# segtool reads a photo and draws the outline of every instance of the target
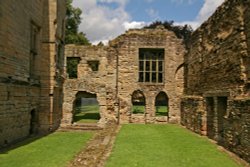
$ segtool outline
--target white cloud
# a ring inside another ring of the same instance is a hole
[[[217,7],[221,5],[224,1],[225,0],[205,0],[205,2],[200,11],[196,19],[201,22],[202,22],[208,19],[208,17],[209,17],[213,14]]]
[[[129,22],[131,19],[129,15],[125,10],[124,8],[128,0],[78,0],[74,0],[73,5],[78,7],[82,9],[83,13],[82,18],[83,18],[82,23],[79,28],[80,30],[84,32],[89,40],[94,43],[98,43],[99,41],[103,41],[109,39],[111,39],[119,35],[125,31],[125,27],[122,25],[126,22]],[[118,7],[114,9],[110,8],[105,5],[98,5],[98,2],[107,3],[113,3],[111,2],[117,3]]]
[[[212,15],[217,8],[219,6],[225,1],[223,0],[203,0],[205,1],[203,5],[195,19],[192,21],[187,21],[176,23],[175,24],[179,25],[183,25],[187,24],[191,25],[193,29],[196,29],[205,21]],[[174,1],[185,1],[183,0],[171,0]]]
[[[141,28],[147,25],[147,23],[145,22],[139,22],[133,21],[131,22],[125,22],[123,25],[126,30],[131,29],[137,28]]]
[[[133,0],[74,0],[73,5],[82,9],[83,12],[82,17],[83,18],[82,23],[79,28],[82,32],[86,33],[87,37],[92,43],[96,44],[102,41],[105,43],[123,33],[127,30],[131,28],[142,28],[147,24],[144,22],[137,22],[132,20],[130,15],[125,9],[128,2]],[[215,10],[224,0],[204,0],[204,4],[199,12],[198,16],[194,20],[177,23],[182,25],[189,24],[195,29],[211,15]],[[159,18],[158,12],[152,9],[148,9],[147,12],[151,17],[155,19]],[[102,5],[98,4],[99,2],[104,3],[116,3],[117,8],[110,8],[106,5]],[[178,3],[182,3],[187,2],[191,3],[197,0],[171,0],[173,2]],[[155,0],[146,0],[144,1],[149,3]]]

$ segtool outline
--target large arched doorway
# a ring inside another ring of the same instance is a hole
[[[89,93],[84,91],[81,91],[76,94],[75,99],[73,106],[73,116],[72,123],[96,123],[98,122],[100,118],[99,105],[96,94]]]
[[[161,92],[160,91],[156,97],[155,102],[155,115],[158,116],[169,116],[169,99],[166,93],[162,91]]]
[[[145,97],[142,91],[138,90],[137,90],[133,92],[132,97],[132,114],[144,114],[145,112],[145,106],[146,102],[145,101]]]

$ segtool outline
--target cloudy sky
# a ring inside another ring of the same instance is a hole
[[[114,38],[123,33],[127,30],[131,28],[140,28],[156,20],[162,20],[160,21],[170,20],[174,20],[175,23],[180,24],[189,24],[195,29],[209,17],[215,10],[218,6],[222,4],[224,0],[73,0],[73,6],[81,8],[83,12],[82,17],[82,22],[80,26],[80,31],[84,32],[87,36],[90,41],[95,44],[102,40],[105,44],[109,40]]]

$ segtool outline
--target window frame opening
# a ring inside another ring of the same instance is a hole
[[[77,79],[78,77],[78,65],[81,59],[80,57],[67,57],[66,59],[67,67],[67,71],[66,69],[68,76],[68,78],[71,79]]]
[[[139,57],[138,70],[139,68],[138,75],[138,82],[143,83],[160,84],[164,83],[164,68],[165,50],[162,48],[139,48]]]
[[[142,91],[138,90],[137,90],[133,92],[131,97],[132,109],[131,113],[134,114],[145,114],[146,112],[146,100],[145,96]]]
[[[90,60],[92,61],[87,61],[87,63],[90,69],[94,72],[95,72],[99,71],[99,67],[100,63],[99,60]]]
[[[165,91],[160,91],[162,92],[159,92],[155,98],[155,116],[165,116],[169,117],[169,98],[167,94],[168,93],[163,92]],[[161,100],[158,100],[159,99]]]

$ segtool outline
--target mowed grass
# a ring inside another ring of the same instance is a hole
[[[166,106],[156,106],[155,109],[155,115],[158,116],[167,116],[168,114],[168,107]],[[145,106],[134,105],[133,107],[132,105],[132,113],[135,114],[144,114],[145,110]]]
[[[140,125],[130,124],[128,125],[123,125],[117,137],[112,153],[107,162],[106,167],[237,167],[241,166],[234,161],[226,154],[218,150],[216,145],[211,143],[208,139],[199,136],[177,125]]]
[[[145,106],[135,105],[133,105],[132,108],[132,113],[135,114],[143,114],[145,111]]]
[[[83,106],[76,108],[76,110],[73,118],[74,122],[83,123],[97,123],[99,121],[100,117],[99,109],[99,105],[85,105],[87,106]]]
[[[23,145],[15,149],[6,152],[0,153],[0,166],[3,167],[65,167],[74,156],[77,153],[83,148],[92,135],[92,133],[74,132],[57,132],[52,134],[34,141],[28,144],[24,142]]]
[[[156,106],[155,108],[156,112],[155,115],[158,116],[167,116],[168,114],[168,107],[166,106]]]

